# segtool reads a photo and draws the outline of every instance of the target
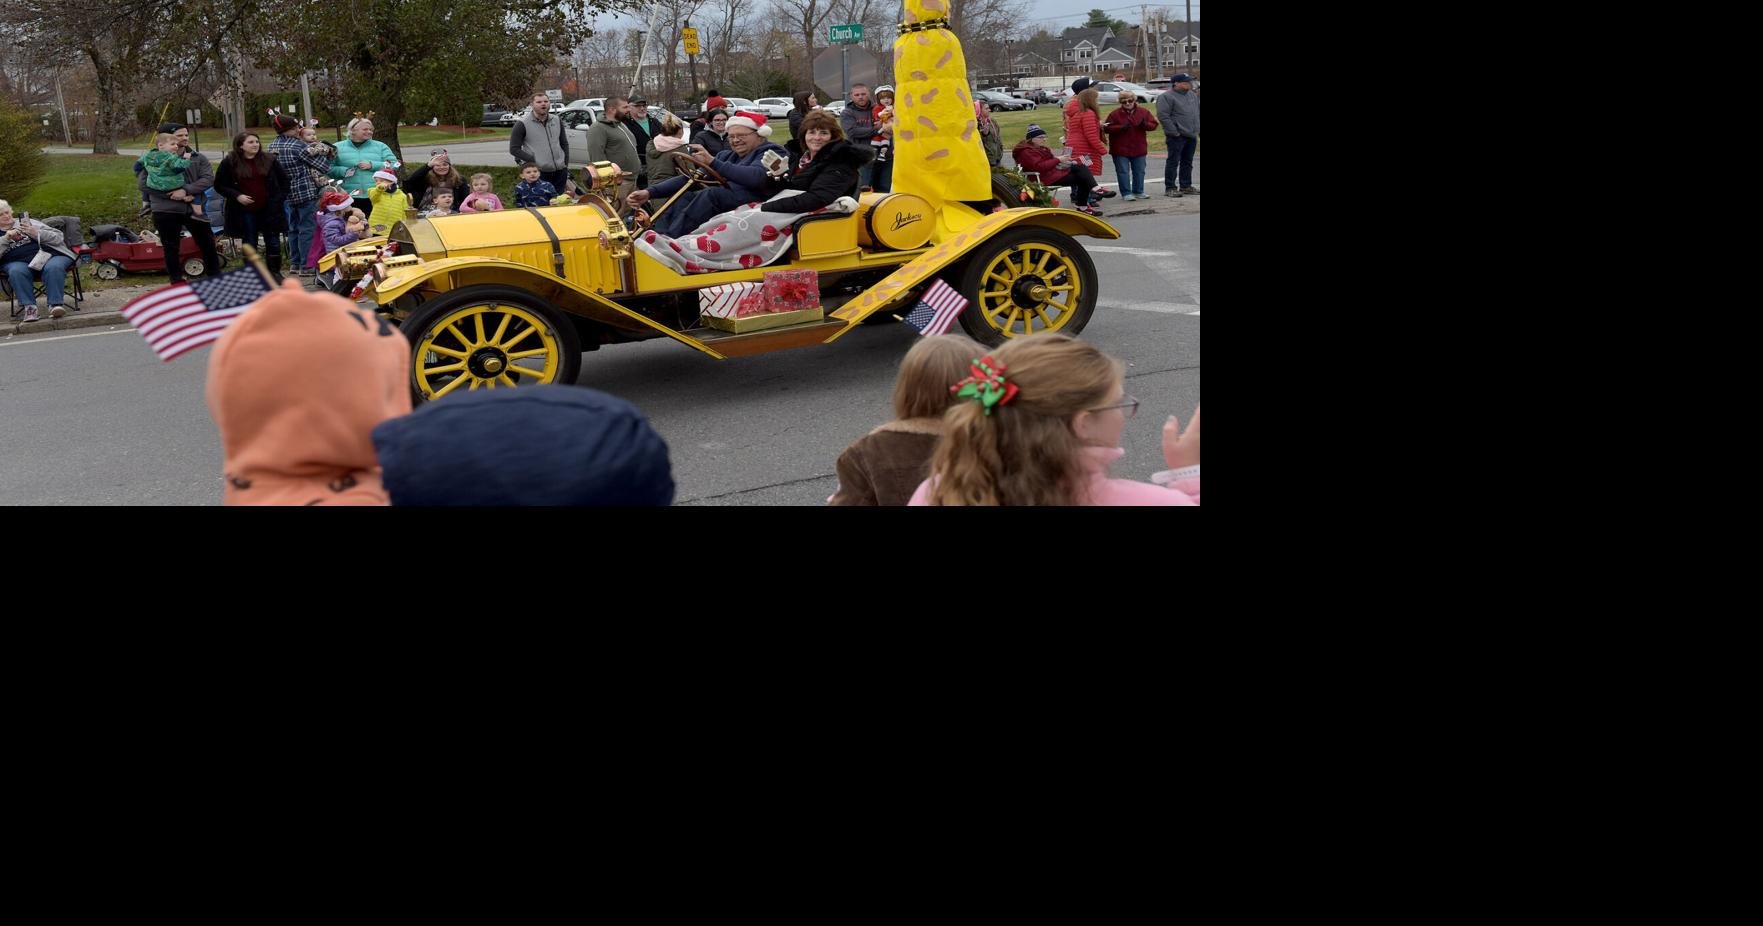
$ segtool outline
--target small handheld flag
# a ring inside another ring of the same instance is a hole
[[[916,307],[902,320],[925,336],[936,336],[946,333],[963,309],[968,305],[968,301],[943,280],[939,278],[921,297]]]
[[[246,266],[217,276],[173,284],[136,297],[121,307],[120,312],[142,335],[162,360],[168,362],[192,349],[217,340],[230,322],[272,289],[257,267]]]

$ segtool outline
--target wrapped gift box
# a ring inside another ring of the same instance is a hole
[[[733,318],[741,310],[743,300],[747,300],[749,311],[757,311],[761,300],[762,284],[753,282],[736,282],[699,289],[700,312],[704,317]]]
[[[735,333],[745,333],[772,328],[821,320],[824,314],[820,305],[812,308],[786,312],[765,312],[729,318],[705,315],[702,320],[705,324],[718,329]]]
[[[785,313],[820,307],[820,293],[817,271],[811,269],[770,270],[763,275],[765,311],[769,313]]]

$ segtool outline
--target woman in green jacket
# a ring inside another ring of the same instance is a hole
[[[356,208],[361,208],[365,214],[371,213],[373,205],[368,194],[375,184],[373,174],[379,170],[397,171],[401,166],[394,152],[386,145],[373,139],[374,125],[368,118],[357,117],[348,124],[348,137],[337,144],[336,158],[328,173],[330,177],[339,179],[343,188],[355,201]]]

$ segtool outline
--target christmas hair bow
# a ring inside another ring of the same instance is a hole
[[[1006,367],[988,355],[974,361],[970,369],[972,375],[950,387],[950,391],[961,398],[968,398],[980,403],[984,409],[984,413],[989,416],[993,406],[1008,404],[1020,390],[1014,383],[1008,383],[1004,374]]]

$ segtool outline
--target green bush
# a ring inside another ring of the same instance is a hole
[[[47,158],[40,149],[41,141],[38,135],[39,121],[30,112],[5,101],[0,101],[0,199],[22,201],[42,180],[47,168]]]

